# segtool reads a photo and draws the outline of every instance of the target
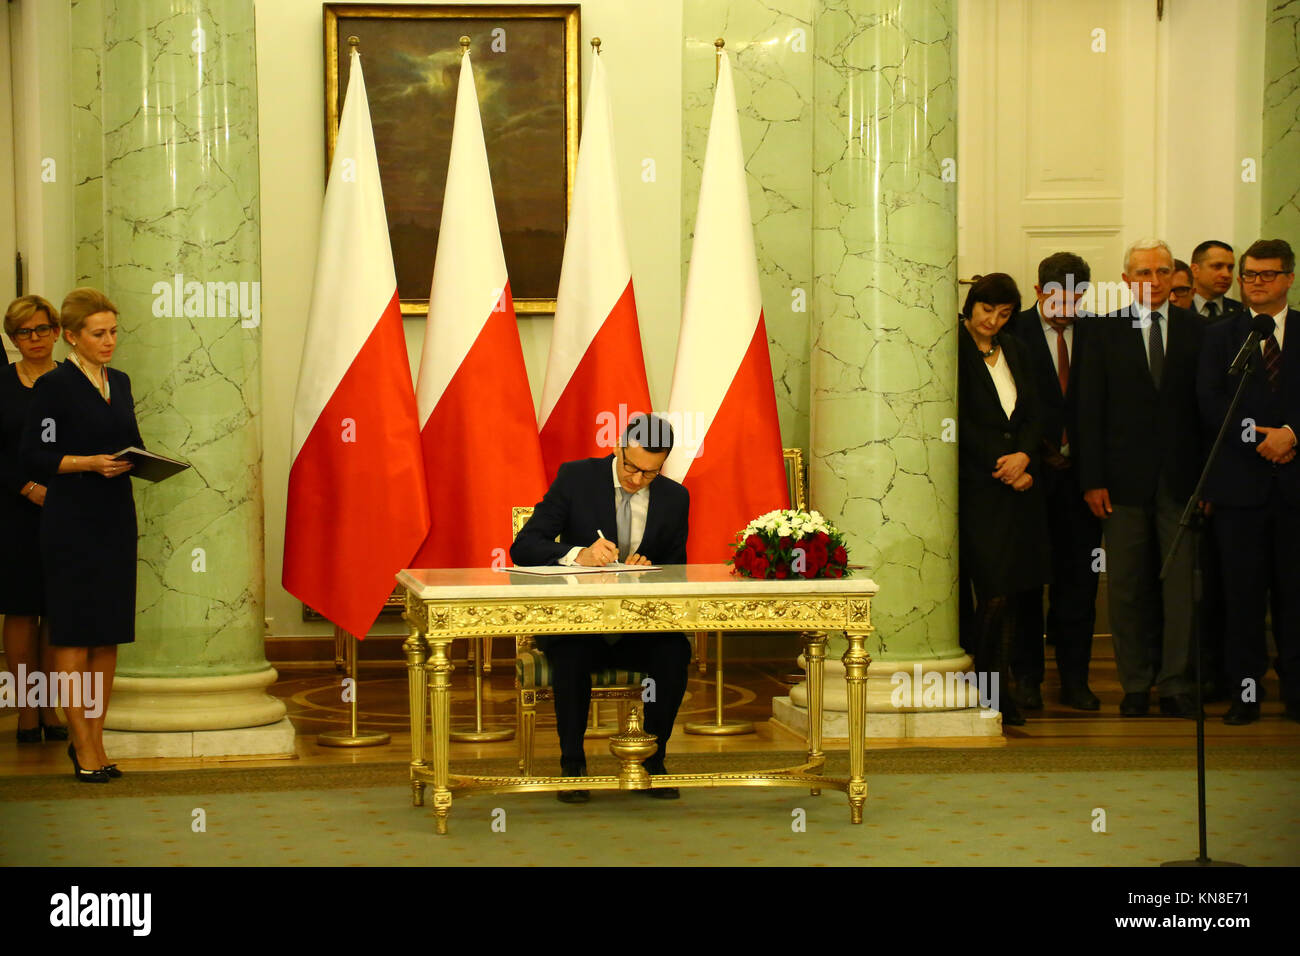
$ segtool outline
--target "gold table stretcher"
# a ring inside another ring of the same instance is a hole
[[[574,778],[547,776],[489,776],[449,772],[451,644],[455,639],[485,636],[713,631],[796,632],[804,636],[809,708],[806,762],[794,767],[748,772],[648,775],[641,762],[655,751],[655,739],[641,730],[635,708],[629,708],[628,724],[608,742],[622,766],[617,775],[582,777],[581,787],[588,790],[643,789],[651,787],[787,786],[840,790],[848,794],[851,823],[861,823],[867,788],[863,770],[868,656],[864,642],[870,631],[870,602],[878,588],[869,578],[756,580],[736,576],[724,565],[677,565],[650,572],[601,573],[542,577],[487,569],[406,569],[396,577],[403,588],[409,635],[403,646],[408,668],[412,754],[410,773],[414,806],[423,806],[425,786],[432,786],[437,834],[445,834],[453,795],[474,792],[535,792],[574,789]],[[849,645],[842,658],[847,685],[850,777],[825,777],[821,735],[826,632],[844,632]]]

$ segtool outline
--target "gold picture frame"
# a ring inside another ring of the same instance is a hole
[[[359,37],[403,315],[426,315],[445,181],[462,34],[469,35],[498,216],[517,315],[554,313],[565,231],[571,207],[579,139],[580,31],[579,4],[506,5],[328,3],[323,5],[325,80],[326,169],[332,163],[342,94],[347,86],[348,36]]]

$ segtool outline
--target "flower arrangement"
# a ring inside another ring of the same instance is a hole
[[[784,579],[792,577],[817,578],[838,578],[847,575],[847,554],[842,533],[832,525],[817,511],[777,510],[762,515],[752,521],[738,534],[734,554],[728,563],[734,566],[733,573],[752,578]]]

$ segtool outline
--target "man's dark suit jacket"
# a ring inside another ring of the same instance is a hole
[[[1071,445],[1071,456],[1077,455],[1078,441],[1078,398],[1082,371],[1086,367],[1091,338],[1100,319],[1092,314],[1080,314],[1073,325],[1073,343],[1070,353],[1069,379],[1066,394],[1062,394],[1056,369],[1054,344],[1051,348],[1042,331],[1042,320],[1036,305],[1011,318],[1009,329],[1025,346],[1031,373],[1034,377],[1040,410],[1042,438],[1044,446],[1039,452],[1059,452],[1062,429],[1067,432]],[[1039,468],[1039,477],[1052,481],[1053,468]],[[1054,343],[1055,332],[1050,337]]]
[[[1141,327],[1134,324],[1138,317],[1130,307],[1105,316],[1094,327],[1090,352],[1081,377],[1078,412],[1078,465],[1080,489],[1107,488],[1112,504],[1139,506],[1153,504],[1163,479],[1165,490],[1176,499],[1189,497],[1200,474],[1203,447],[1196,391],[1199,354],[1206,328],[1204,321],[1192,312],[1166,303],[1167,325],[1162,383],[1158,391],[1151,376]]]
[[[1292,507],[1300,506],[1300,461],[1277,466],[1258,455],[1256,443],[1244,441],[1242,419],[1252,419],[1256,426],[1277,427],[1286,424],[1300,432],[1300,311],[1288,309],[1286,321],[1284,341],[1280,392],[1274,393],[1268,385],[1260,348],[1256,346],[1251,360],[1255,367],[1206,487],[1207,500],[1230,507],[1256,507],[1265,504],[1271,483],[1276,475],[1282,500]],[[1250,331],[1251,314],[1245,310],[1207,328],[1199,369],[1198,398],[1208,442],[1215,437],[1237,387],[1237,379],[1230,379],[1226,373]]]
[[[617,525],[612,467],[613,455],[566,462],[561,466],[554,481],[511,547],[510,557],[517,566],[554,565],[574,547],[588,547],[598,538],[598,528],[610,541],[616,541]],[[689,494],[683,486],[661,474],[649,486],[649,501],[643,537],[637,551],[655,564],[685,564],[688,532]]]

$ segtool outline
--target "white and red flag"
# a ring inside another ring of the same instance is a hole
[[[377,158],[359,55],[353,50],[348,85],[324,200],[316,269],[294,409],[282,583],[288,591],[350,634],[363,638],[393,590],[395,573],[407,565],[430,527],[415,397],[406,349]]]
[[[694,237],[669,406],[670,420],[682,423],[663,473],[685,485],[692,495],[688,549],[691,563],[721,562],[730,556],[736,533],[759,514],[790,506],[761,298],[736,101],[728,56],[720,53],[717,86],[701,180]]]
[[[504,557],[512,541],[511,507],[538,503],[546,488],[535,413],[520,341],[498,225],[472,67],[468,52],[462,55],[442,215],[432,279],[427,326],[416,392],[431,518],[429,533],[413,562],[415,567],[485,567]]]
[[[612,113],[601,54],[595,56],[578,158],[572,210],[567,233],[547,370],[540,408],[540,438],[548,481],[553,479],[563,461],[608,454],[630,415],[651,411],[615,159]]]

